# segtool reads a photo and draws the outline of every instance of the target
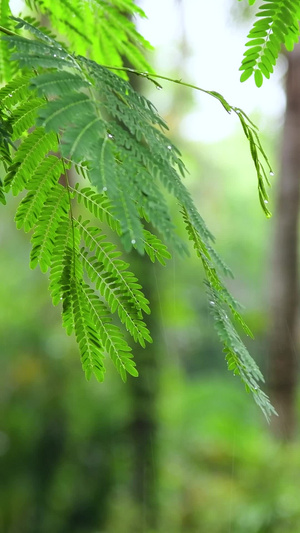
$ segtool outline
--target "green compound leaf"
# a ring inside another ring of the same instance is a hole
[[[244,53],[244,58],[241,65],[240,70],[244,71],[240,78],[242,82],[247,80],[253,72],[257,87],[261,87],[263,80],[263,76],[269,78],[277,61],[282,45],[284,45],[288,51],[292,50],[299,37],[300,3],[296,0],[263,0],[256,14],[257,19],[254,23],[248,35],[248,40],[246,44],[247,49]],[[254,4],[254,1],[249,1],[250,6]]]
[[[143,315],[150,313],[149,304],[136,277],[110,237],[105,237],[104,226],[113,232],[125,251],[135,250],[164,265],[170,257],[169,248],[187,254],[188,250],[177,234],[175,224],[168,207],[167,196],[171,195],[180,206],[182,218],[205,273],[209,300],[216,328],[222,342],[229,368],[239,375],[268,418],[272,410],[268,398],[259,388],[261,373],[246,349],[234,325],[235,321],[247,335],[252,335],[240,313],[239,306],[224,284],[222,275],[230,275],[230,271],[216,252],[213,238],[182,181],[186,171],[178,150],[165,135],[167,127],[151,102],[133,90],[128,82],[93,60],[82,55],[87,43],[93,43],[93,57],[97,56],[97,45],[104,57],[121,62],[124,54],[141,68],[145,61],[134,45],[140,38],[129,21],[125,22],[119,8],[131,13],[141,13],[131,0],[115,0],[114,4],[100,1],[82,2],[75,5],[65,0],[56,3],[60,28],[70,28],[76,54],[72,54],[47,31],[31,20],[17,19],[18,30],[25,29],[33,34],[34,41],[19,35],[6,35],[5,42],[25,72],[0,90],[1,104],[0,131],[3,147],[1,155],[7,169],[3,188],[23,196],[16,214],[17,227],[32,232],[31,268],[39,266],[43,272],[50,270],[50,292],[54,305],[62,304],[62,322],[68,334],[75,333],[86,378],[93,376],[101,382],[105,374],[105,358],[110,357],[124,382],[128,374],[138,376],[127,335],[144,347],[152,340]],[[254,125],[243,111],[230,105],[219,92],[201,90],[219,101],[227,113],[234,113],[238,116],[249,145],[257,175],[259,196],[263,209],[268,217],[266,186],[268,179],[265,167],[271,170]],[[255,71],[255,80],[258,86],[275,65],[277,41],[270,37],[268,51],[262,55],[265,39],[264,26],[271,24],[268,9],[255,25],[255,35],[243,62],[243,80]],[[282,36],[290,15],[282,8],[282,21],[277,25]],[[97,32],[93,18],[96,8],[100,14],[101,35]],[[95,34],[81,32],[83,21],[95,29]],[[87,186],[81,187],[76,171],[86,180]],[[4,191],[0,183],[0,202],[5,202]],[[50,2],[35,0],[42,9]],[[151,80],[147,72],[137,72],[147,78]],[[257,68],[257,56],[263,66]],[[52,19],[50,6],[48,14]]]

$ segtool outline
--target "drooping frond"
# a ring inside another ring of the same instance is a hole
[[[211,283],[207,283],[207,294],[210,305],[210,309],[218,335],[223,345],[227,363],[229,370],[233,371],[234,375],[239,375],[245,386],[247,391],[252,393],[255,401],[262,410],[268,421],[271,415],[276,413],[267,396],[258,385],[259,381],[264,381],[263,376],[252,358],[237,332],[232,322],[228,316],[224,308],[220,299],[218,290],[214,289]]]
[[[90,259],[82,261],[88,253],[83,249],[79,250],[80,238],[80,232],[77,224],[66,218],[61,223],[56,233],[56,242],[52,256],[50,279],[50,289],[54,305],[63,302],[63,324],[69,335],[74,329],[79,348],[83,369],[88,380],[93,373],[99,382],[104,379],[104,355],[110,356],[122,378],[125,382],[127,372],[134,376],[138,375],[132,356],[131,349],[127,343],[120,329],[112,323],[111,312],[96,292],[83,281],[83,268]],[[101,294],[107,298],[107,294]]]
[[[141,286],[113,243],[105,237],[101,227],[105,223],[117,236],[127,252],[133,248],[164,264],[170,255],[163,241],[144,227],[155,228],[166,243],[183,253],[188,252],[178,235],[167,204],[165,192],[170,193],[181,207],[188,235],[202,261],[210,294],[216,294],[214,315],[231,367],[236,360],[235,372],[239,374],[268,416],[270,409],[268,401],[256,386],[261,376],[233,326],[224,315],[226,307],[249,335],[250,333],[240,314],[238,305],[223,283],[220,275],[231,273],[214,248],[214,239],[199,213],[181,179],[186,172],[178,150],[165,135],[166,125],[151,102],[135,92],[128,82],[92,60],[71,53],[38,25],[17,19],[18,28],[33,33],[34,41],[19,35],[6,36],[5,40],[14,51],[13,57],[26,72],[25,76],[16,79],[1,90],[4,116],[11,129],[7,142],[14,138],[19,145],[9,163],[4,187],[16,194],[25,191],[16,215],[17,226],[32,232],[31,268],[39,265],[43,273],[50,269],[50,291],[54,305],[61,303],[63,324],[68,334],[75,332],[84,371],[88,380],[92,373],[101,382],[104,375],[104,358],[109,355],[124,381],[127,374],[137,375],[131,351],[122,332],[122,327],[143,346],[152,339],[142,315],[149,312],[149,303],[143,294]],[[238,114],[249,145],[257,173],[261,203],[267,215],[265,184],[269,181],[263,164],[268,163],[254,126],[242,110],[229,105],[218,92],[204,91],[220,101],[226,111]],[[94,1],[107,16],[113,18],[111,9],[135,8],[132,0]],[[82,20],[88,2],[72,3],[61,0],[57,6],[64,5],[72,18]],[[91,182],[91,187],[70,186],[69,171],[72,166]],[[92,222],[77,213],[75,201],[95,218]],[[112,314],[121,326],[112,323]],[[129,33],[128,26],[124,25],[123,31]]]
[[[72,73],[59,70],[55,79],[51,73],[44,73],[32,79],[32,74],[15,80],[2,89],[2,100],[10,113],[11,132],[14,139],[24,138],[10,163],[4,185],[16,194],[26,189],[27,193],[17,209],[16,218],[17,227],[29,231],[33,229],[31,260],[31,268],[39,264],[42,271],[50,270],[50,290],[54,304],[63,303],[63,323],[69,335],[74,329],[80,350],[83,368],[88,379],[93,372],[100,381],[103,376],[102,360],[105,354],[110,355],[123,380],[127,379],[126,372],[137,375],[131,352],[120,329],[111,323],[111,313],[117,312],[120,319],[136,341],[145,346],[145,341],[151,342],[150,334],[142,319],[142,311],[149,312],[148,304],[134,275],[127,270],[128,265],[120,259],[112,244],[97,237],[99,230],[88,227],[80,218],[76,221],[70,211],[72,195],[83,200],[86,207],[94,212],[100,220],[105,219],[116,232],[121,233],[121,224],[115,216],[109,199],[91,190],[86,188],[82,192],[77,188],[64,187],[57,182],[65,174],[71,160],[78,165],[97,148],[94,141],[104,134],[107,140],[107,132],[100,128],[101,120],[93,100],[79,90],[89,90],[90,82]],[[58,45],[47,40],[41,45],[44,57],[49,56],[49,48],[58,49]],[[98,295],[84,283],[84,271],[99,291]],[[28,64],[30,52],[26,43],[17,37]],[[36,109],[49,105],[49,113],[44,117],[40,108],[38,122],[36,118]],[[88,135],[89,125],[95,119],[98,134]],[[60,138],[59,151],[69,157],[64,163],[58,151],[58,138]],[[36,65],[38,55],[36,46],[31,56]],[[93,313],[87,311],[87,302],[93,301]],[[41,125],[28,134],[28,130],[37,122]],[[82,234],[85,227],[83,242],[86,246],[79,248]],[[75,97],[70,103],[66,98],[71,93]],[[98,241],[96,249],[88,237]]]
[[[288,51],[292,50],[299,38],[300,5],[298,0],[263,0],[256,14],[257,20],[253,25],[248,35],[248,40],[246,44],[247,49],[244,54],[244,58],[240,68],[243,72],[241,76],[241,81],[245,81],[253,74],[257,86],[260,87],[263,82],[263,76],[269,78],[277,61],[282,45],[284,45]],[[254,4],[253,0],[250,4]]]
[[[202,92],[218,100],[227,113],[233,113],[237,115],[241,123],[242,128],[248,142],[250,150],[250,154],[254,164],[257,173],[259,197],[263,209],[267,217],[272,216],[267,207],[268,201],[268,195],[266,189],[269,183],[267,174],[273,175],[272,168],[259,140],[258,129],[243,110],[230,104],[226,100],[219,92],[206,90],[191,84],[183,82],[180,80],[168,78],[157,74],[140,73],[129,67],[128,71],[133,72],[138,75],[144,75],[142,76],[160,87],[162,86],[155,81],[155,78],[166,80],[192,88]],[[123,142],[128,149],[130,147],[133,152],[136,150],[140,157],[143,158],[147,155],[141,146],[130,139],[128,137],[121,127],[117,131],[120,138],[120,142]],[[179,157],[177,160],[178,168],[181,176],[184,175],[185,170]],[[120,68],[109,67],[109,70],[115,70],[120,71]],[[172,150],[172,145],[170,142],[167,149]],[[154,171],[158,167],[154,165]],[[113,126],[118,128],[118,124]],[[162,128],[165,125],[161,124]]]
[[[265,394],[259,388],[258,382],[263,380],[263,376],[246,348],[227,313],[231,313],[233,317],[242,327],[247,335],[252,336],[251,332],[238,311],[238,304],[233,298],[224,285],[213,263],[212,258],[203,241],[200,234],[196,231],[185,208],[183,208],[183,215],[189,237],[192,242],[198,256],[202,262],[206,276],[206,282],[208,300],[211,313],[214,319],[214,324],[218,334],[223,344],[229,370],[233,371],[235,375],[239,375],[241,379],[244,383],[247,391],[251,391],[255,400],[260,406],[268,420],[274,410]]]

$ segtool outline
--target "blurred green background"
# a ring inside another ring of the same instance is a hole
[[[134,349],[141,376],[124,385],[110,364],[104,384],[85,381],[74,338],[68,338],[61,327],[59,308],[52,308],[47,291],[47,279],[38,271],[31,272],[28,267],[30,246],[28,236],[16,230],[13,218],[17,200],[11,198],[7,207],[1,210],[0,315],[1,403],[0,457],[1,463],[0,532],[8,533],[300,533],[300,451],[299,436],[292,442],[283,444],[272,436],[270,428],[250,396],[227,370],[221,348],[213,328],[205,296],[201,266],[192,253],[189,261],[174,257],[164,269],[135,256],[129,260],[141,279],[153,309],[149,322],[155,344],[145,350]],[[255,334],[255,341],[244,340],[267,377],[266,353],[268,348],[269,306],[270,283],[269,278],[273,223],[265,219],[258,202],[255,172],[246,142],[238,125],[217,140],[196,140],[186,137],[183,126],[186,115],[206,106],[204,98],[199,102],[189,90],[168,85],[157,93],[147,86],[143,89],[163,111],[170,125],[170,135],[181,150],[190,174],[186,182],[202,215],[217,238],[217,248],[236,276],[228,284],[234,295],[245,306],[244,317]],[[252,118],[261,125],[264,146],[276,171],[276,157],[280,144],[280,120],[277,115],[265,121],[261,111],[254,106]],[[178,72],[178,55],[188,53],[183,46],[187,34],[183,31],[179,41],[172,41],[175,61],[166,74]],[[224,110],[217,108],[211,119],[216,132]],[[156,60],[161,72],[170,57],[161,58],[159,46]],[[149,1],[142,4],[151,18]],[[207,88],[223,91],[221,79],[219,85]]]

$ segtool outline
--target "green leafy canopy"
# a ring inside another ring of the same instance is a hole
[[[181,180],[186,171],[178,150],[165,135],[167,126],[151,102],[134,90],[125,78],[129,70],[143,76],[158,85],[157,78],[165,79],[151,71],[136,51],[141,45],[148,46],[129,21],[123,27],[123,33],[118,33],[126,15],[144,14],[131,0],[91,1],[93,17],[97,12],[101,20],[94,32],[84,32],[88,3],[59,1],[53,6],[53,2],[28,1],[28,6],[47,15],[58,30],[68,36],[73,52],[31,18],[15,19],[16,29],[3,28],[2,46],[12,51],[10,62],[19,68],[17,76],[1,72],[7,83],[0,90],[0,112],[1,157],[5,171],[4,185],[0,189],[0,201],[5,202],[5,193],[23,194],[15,216],[17,227],[32,232],[30,265],[49,273],[50,291],[54,305],[62,304],[62,320],[68,334],[75,333],[85,374],[88,380],[92,374],[100,381],[104,379],[106,355],[110,357],[124,382],[128,373],[134,376],[138,374],[127,338],[128,334],[143,347],[152,340],[144,319],[151,309],[139,282],[115,244],[103,233],[103,222],[117,235],[121,246],[128,252],[133,249],[164,265],[172,249],[184,255],[188,253],[187,247],[178,236],[168,208],[164,189],[175,197],[190,239],[204,267],[209,306],[224,350],[229,369],[240,377],[268,418],[274,410],[258,384],[263,378],[233,324],[238,323],[249,336],[250,331],[241,317],[238,304],[225,287],[222,277],[230,272],[214,249],[214,240]],[[196,88],[219,100],[225,110],[238,116],[249,145],[257,174],[260,202],[268,217],[266,186],[271,169],[258,137],[257,129],[242,110],[230,105],[219,93]],[[73,168],[87,180],[87,186],[70,183],[69,174]],[[126,57],[139,70],[122,67],[122,54]],[[85,214],[77,215],[76,203],[81,204]],[[89,58],[82,54],[89,49]],[[112,61],[112,66],[100,65]],[[90,223],[89,216],[98,221]]]

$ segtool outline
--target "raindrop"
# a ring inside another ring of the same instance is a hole
[[[210,301],[210,303],[213,307],[215,304],[215,302],[214,301]]]
[[[12,97],[14,95],[10,94],[9,93],[9,97]]]
[[[162,87],[160,85],[156,85],[156,89],[158,90],[162,90]]]
[[[258,387],[256,386],[252,387],[255,389],[253,390],[258,390]]]
[[[135,238],[134,240],[133,238],[131,241],[132,244],[135,244],[136,242]]]
[[[54,53],[53,57],[57,57],[56,53],[55,55]]]
[[[240,110],[238,109],[235,110],[237,114],[240,114]]]
[[[173,146],[169,145],[166,147],[170,150],[173,148],[171,147]]]
[[[264,203],[267,204],[269,203],[268,200],[264,200]]]
[[[141,76],[147,77],[148,76],[148,72],[143,72],[142,71]]]
[[[274,172],[272,171],[270,171],[270,176],[274,176]]]
[[[111,133],[107,133],[109,134],[107,135],[109,139],[114,139],[114,137]]]
[[[105,185],[102,190],[105,192],[107,191],[107,187]]]

